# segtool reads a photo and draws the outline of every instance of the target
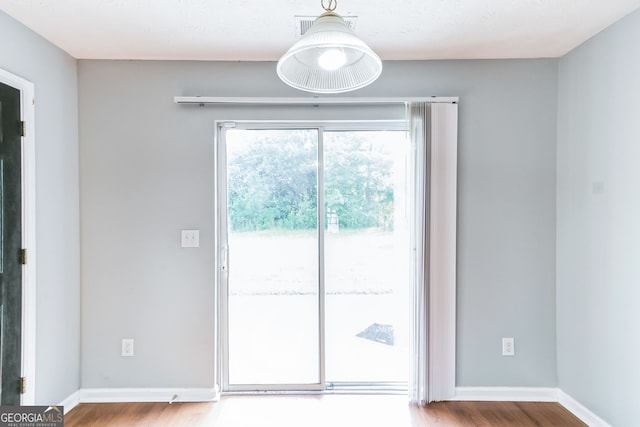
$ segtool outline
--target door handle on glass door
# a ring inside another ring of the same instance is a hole
[[[228,247],[226,247],[222,250],[221,259],[221,266],[220,264],[221,271],[229,273],[228,272]]]

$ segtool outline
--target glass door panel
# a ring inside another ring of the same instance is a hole
[[[320,385],[320,348],[317,191],[318,130],[298,129],[258,130],[228,129],[226,133],[228,268],[228,387],[256,385],[256,389],[269,389],[284,385],[295,390],[297,385]]]
[[[408,376],[409,286],[409,243],[408,174],[409,143],[406,133],[401,131],[325,131],[323,136],[324,148],[324,185],[326,218],[325,247],[326,382],[333,384],[406,384]]]
[[[224,390],[318,390],[353,386],[374,389],[407,387],[409,353],[408,346],[410,303],[409,175],[410,145],[405,131],[377,131],[330,130],[320,129],[255,129],[227,128],[224,132],[222,156],[223,180],[223,250],[227,250],[225,301],[225,319],[223,379]],[[320,216],[317,206],[323,206]]]

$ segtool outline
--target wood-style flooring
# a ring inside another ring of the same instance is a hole
[[[285,396],[226,396],[216,403],[110,403],[80,404],[65,416],[65,427],[94,426],[131,426],[194,427],[201,426],[224,427],[417,427],[437,426],[441,427],[484,426],[489,427],[512,426],[549,426],[574,427],[586,425],[557,403],[524,402],[438,402],[423,408],[409,405],[404,396],[356,395]]]

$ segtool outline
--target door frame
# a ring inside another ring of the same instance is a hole
[[[320,176],[324,167],[323,148],[323,135],[325,131],[358,131],[385,130],[408,131],[408,120],[253,120],[216,120],[215,124],[214,161],[216,169],[214,186],[215,214],[214,224],[215,236],[215,255],[216,265],[214,303],[216,312],[214,330],[215,352],[214,350],[215,383],[221,392],[258,392],[262,393],[303,392],[313,392],[322,393],[327,392],[325,360],[324,257],[324,213],[321,208],[318,212],[319,307],[319,383],[307,385],[236,385],[229,391],[228,364],[228,305],[224,302],[228,297],[228,242],[226,226],[228,221],[225,203],[220,203],[220,197],[226,196],[226,139],[222,136],[226,129],[249,129],[259,130],[282,129],[318,129],[318,206],[324,206],[324,180]],[[363,390],[354,383],[354,390]],[[221,166],[224,159],[225,165]]]
[[[21,395],[21,405],[33,405],[35,401],[35,393],[36,329],[36,236],[35,229],[36,221],[35,198],[35,109],[34,84],[26,80],[0,68],[0,82],[20,90],[21,121],[25,122],[25,134],[22,139],[22,247],[28,249],[27,264],[22,266],[22,315],[21,376],[26,378],[26,384],[25,393]]]

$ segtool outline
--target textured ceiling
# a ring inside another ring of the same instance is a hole
[[[77,58],[116,59],[267,60],[277,60],[295,40],[295,15],[317,15],[322,12],[320,0],[0,0],[0,9]],[[384,60],[405,59],[526,58],[561,56],[617,20],[640,7],[640,0],[339,0],[336,13],[358,16],[356,31]]]

